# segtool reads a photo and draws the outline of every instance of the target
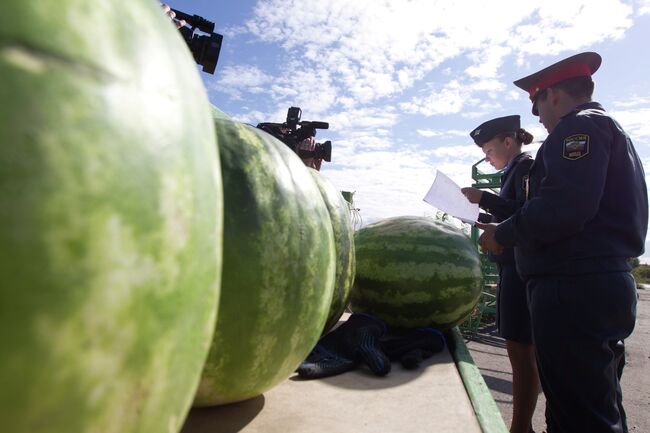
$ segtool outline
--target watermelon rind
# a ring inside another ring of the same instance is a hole
[[[0,431],[10,433],[166,433],[179,431],[193,399],[214,328],[220,277],[222,223],[222,195],[216,142],[207,97],[193,59],[181,36],[156,2],[107,0],[99,2],[65,0],[54,2],[11,0],[3,2],[0,22],[0,246]]]
[[[349,205],[342,195],[330,181],[323,174],[313,169],[309,169],[316,181],[328,209],[333,230],[336,253],[336,275],[331,306],[325,326],[324,332],[328,331],[336,324],[348,305],[350,292],[354,281],[355,269],[354,230],[352,224]]]
[[[430,326],[441,329],[450,328],[462,322],[476,306],[482,291],[482,273],[477,249],[466,234],[453,225],[426,217],[410,216],[400,216],[386,219],[364,227],[355,233],[356,265],[355,283],[350,298],[352,311],[375,315],[391,326],[401,328],[410,328]]]
[[[299,158],[285,145],[260,129],[221,118],[215,118],[224,184],[224,260],[222,279],[222,292],[215,334],[194,404],[198,406],[216,405],[240,401],[259,395],[287,378],[315,345],[324,326],[332,296],[335,272],[334,239],[327,209],[315,182]]]

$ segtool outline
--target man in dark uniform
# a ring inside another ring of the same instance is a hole
[[[591,100],[594,85],[591,76],[600,66],[601,58],[597,53],[589,52],[573,56],[515,82],[517,86],[527,91],[533,104],[533,114],[538,115],[549,133],[537,155],[529,176],[528,200],[512,217],[499,224],[476,224],[485,231],[479,241],[483,249],[498,252],[504,247],[515,246],[517,270],[526,281],[533,336],[542,386],[547,399],[546,421],[549,433],[602,432],[627,432],[620,385],[624,356],[623,340],[632,333],[636,316],[636,288],[628,260],[643,253],[648,221],[648,201],[643,167],[630,139],[618,123],[607,114],[601,105]]]

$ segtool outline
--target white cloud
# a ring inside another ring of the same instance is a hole
[[[270,121],[271,117],[266,114],[256,110],[252,110],[247,112],[243,114],[237,114],[230,116],[236,121],[256,125],[261,122]]]
[[[217,31],[222,34],[229,39],[235,38],[235,37],[239,35],[244,34],[247,32],[247,28],[245,26],[239,25],[232,25],[225,27],[218,30]]]
[[[470,62],[462,76],[436,86],[443,89],[428,98],[417,98],[407,104],[407,110],[428,115],[458,113],[463,105],[460,96],[471,97],[477,92],[490,91],[493,98],[505,88],[497,81],[482,81],[498,78],[504,60],[511,55],[523,64],[527,56],[555,54],[592,45],[603,40],[620,38],[631,23],[632,8],[617,0],[579,1],[550,0],[546,2],[513,0],[501,2],[498,7],[488,2],[474,2],[439,3],[426,0],[360,0],[353,2],[342,0],[299,1],[295,0],[269,0],[257,2],[253,16],[246,24],[248,31],[262,41],[280,44],[294,59],[303,63],[303,70],[327,69],[334,94],[353,98],[357,103],[366,104],[381,98],[398,94],[411,87],[445,61],[465,56]],[[455,87],[459,82],[470,90],[462,95]],[[322,104],[333,104],[336,98],[325,98]],[[285,80],[289,85],[297,86],[298,80]],[[439,95],[444,99],[438,103],[431,99]],[[449,74],[451,69],[445,68],[441,74]],[[486,26],[485,22],[499,24]]]
[[[650,146],[650,106],[644,108],[625,110],[616,110],[612,111],[612,115],[621,125],[625,131],[629,134],[636,146],[643,145]]]
[[[433,130],[417,129],[418,130],[416,132],[420,135],[424,137],[435,137],[443,135],[443,133],[442,132]]]
[[[360,214],[365,219],[375,220],[392,216],[403,215],[423,215],[428,212],[432,213],[433,209],[422,201],[424,196],[431,184],[435,173],[435,168],[421,159],[420,155],[411,153],[383,151],[372,151],[355,155],[346,167],[333,169],[329,165],[323,168],[322,173],[333,181],[336,187],[342,190],[355,190],[355,205],[361,209]]]
[[[447,130],[449,131],[445,131],[446,136],[447,135],[454,136],[466,137],[469,133],[469,131],[459,130]]]
[[[637,15],[641,15],[650,14],[650,0],[640,0],[638,1],[637,2],[637,7],[638,7],[637,11]]]
[[[455,79],[448,83],[439,91],[433,91],[430,95],[423,97],[415,97],[409,102],[400,103],[400,107],[408,113],[419,113],[428,116],[451,114],[459,113],[462,109],[466,101],[469,97],[467,89],[462,86],[460,82]]]
[[[431,156],[438,160],[455,161],[463,160],[466,161],[471,161],[472,164],[484,157],[482,150],[471,142],[469,136],[466,144],[462,145],[443,146],[437,147],[427,152]]]
[[[506,85],[502,82],[493,78],[483,79],[473,82],[468,85],[468,88],[473,91],[478,91],[495,92],[502,91],[506,89]]]
[[[491,106],[485,106],[478,110],[468,111],[464,111],[461,115],[465,118],[472,119],[478,119],[487,117],[493,111]],[[499,104],[496,108],[500,108]]]
[[[465,70],[468,76],[473,78],[488,79],[494,78],[498,76],[498,71],[502,64],[504,57],[508,55],[512,52],[512,48],[499,45],[492,45],[486,44],[483,50],[477,52],[473,52],[471,56],[474,63]]]
[[[242,92],[246,92],[255,94],[264,92],[266,85],[272,81],[272,77],[264,72],[256,66],[248,65],[238,65],[223,68],[219,73],[220,78],[213,87],[216,89],[230,94],[234,97],[239,98]]]
[[[650,97],[644,96],[633,95],[620,101],[616,101],[612,104],[615,108],[611,111],[612,116],[620,123],[623,128],[630,136],[637,147],[642,146],[650,146]]]
[[[368,149],[386,149],[391,147],[391,142],[382,137],[369,134],[360,133],[362,134],[351,134],[348,139],[337,141],[337,145],[346,145],[353,146],[355,150],[361,153],[366,153]]]
[[[507,100],[511,100],[516,101],[520,99],[522,94],[520,91],[512,90],[511,90],[507,92],[506,97]]]
[[[384,130],[392,128],[398,122],[398,112],[393,106],[379,106],[377,107],[361,107],[331,112],[325,114],[330,124],[332,131],[338,132],[343,134],[347,137],[353,136],[357,133],[369,130],[375,132],[379,130]],[[309,121],[314,119],[305,119]]]
[[[650,97],[638,96],[639,95],[634,95],[623,101],[616,101],[612,104],[617,108],[632,108],[645,105],[650,105]]]
[[[370,148],[361,150],[356,143],[337,141],[336,150],[333,154],[333,163],[324,165],[322,171],[324,175],[331,179],[338,189],[356,191],[354,204],[361,209],[361,215],[366,222],[397,215],[434,215],[436,210],[422,201],[433,181],[436,170],[441,170],[461,186],[471,185],[471,165],[483,157],[481,150],[472,144],[445,146],[425,150],[409,151],[401,149],[396,151],[393,143],[389,141],[385,150]]]
[[[541,4],[533,15],[525,14],[530,21],[522,25],[518,25],[514,32],[510,46],[524,54],[534,54],[541,55],[558,54],[568,50],[574,51],[607,39],[619,39],[632,24],[631,16],[633,11],[631,7],[618,0],[603,0],[596,2],[556,0],[549,0]]]
[[[290,105],[303,107],[303,120],[321,120],[330,122],[331,130],[318,132],[317,141],[333,140],[333,162],[323,165],[323,172],[340,189],[357,191],[355,198],[364,218],[371,219],[403,214],[421,215],[435,211],[421,200],[431,184],[436,169],[442,170],[462,186],[471,184],[471,165],[483,157],[481,150],[471,142],[467,131],[459,129],[468,123],[462,118],[483,119],[526,96],[513,88],[502,76],[513,73],[508,67],[527,72],[549,63],[549,56],[558,57],[605,41],[619,39],[632,24],[633,9],[621,1],[611,0],[556,0],[540,1],[524,0],[445,2],[426,0],[260,0],[245,26],[247,34],[243,35],[240,28],[231,31],[239,37],[251,37],[274,50],[280,49],[274,69],[279,73],[243,65],[227,67],[219,72],[218,90],[240,99],[250,94],[256,102],[248,112],[235,117],[253,124],[262,121],[282,122]],[[650,145],[648,99],[639,97],[631,104],[617,104],[616,116],[638,144],[644,137]],[[445,139],[457,144],[449,146],[404,145],[394,129],[399,122],[409,120],[408,114],[445,117],[444,124],[414,124],[417,134],[434,142]],[[524,126],[538,140],[546,138],[546,132],[538,123]],[[650,8],[650,0],[637,3],[637,14]],[[523,147],[534,154],[540,145]],[[458,123],[451,123],[453,114],[460,114]]]

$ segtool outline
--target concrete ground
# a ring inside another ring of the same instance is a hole
[[[626,342],[626,364],[622,381],[624,404],[627,413],[628,425],[630,433],[650,433],[650,287],[646,286],[638,291],[639,297],[636,326],[634,332]],[[475,340],[466,343],[476,364],[480,369],[486,383],[490,389],[508,427],[512,417],[512,373],[506,352],[504,340],[496,335],[496,329],[492,324],[481,329]],[[544,410],[545,406],[544,394],[540,394],[535,414],[533,420],[533,427],[537,433],[545,430]]]

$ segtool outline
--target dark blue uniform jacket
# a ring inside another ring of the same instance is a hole
[[[502,222],[514,214],[516,210],[524,204],[526,198],[525,187],[527,183],[528,173],[533,161],[532,157],[527,153],[521,153],[515,157],[501,176],[500,182],[501,186],[499,196],[488,192],[483,192],[479,206],[489,213],[479,215],[479,222]],[[494,255],[490,253],[489,257],[493,261],[502,264],[513,264],[515,260],[513,248],[505,248],[502,254],[498,255]]]
[[[617,122],[608,115],[599,103],[591,102],[579,106],[563,117],[542,145],[530,170],[528,198],[525,204],[508,219],[498,226],[495,235],[497,241],[504,246],[516,246],[515,251],[517,269],[522,276],[547,275],[571,275],[600,272],[628,271],[630,267],[627,259],[643,254],[648,222],[648,200],[643,167],[630,139]]]

